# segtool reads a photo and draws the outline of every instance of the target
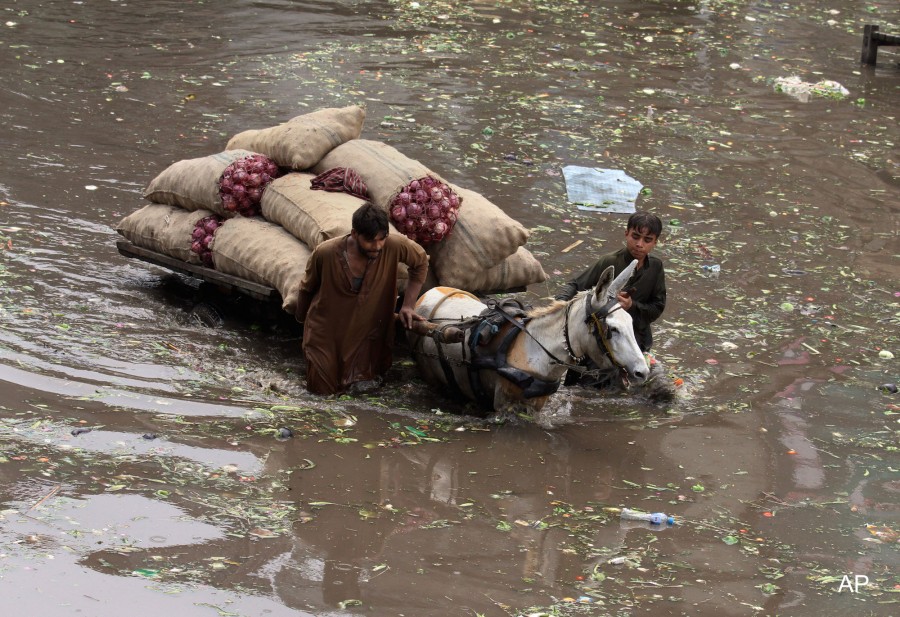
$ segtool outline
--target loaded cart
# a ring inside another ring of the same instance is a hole
[[[524,246],[530,232],[481,194],[451,183],[386,143],[360,138],[365,111],[357,106],[319,110],[266,129],[242,131],[229,140],[225,150],[202,157],[177,161],[156,175],[142,195],[151,202],[125,217],[115,228],[125,238],[116,244],[122,256],[138,259],[205,282],[227,293],[235,292],[280,308],[287,315],[294,316],[299,296],[299,288],[310,255],[321,242],[351,232],[353,213],[367,200],[389,212],[393,233],[402,234],[423,246],[429,255],[429,276],[423,291],[438,284],[483,294],[519,290],[548,278],[537,259]],[[398,289],[402,294],[408,277],[404,267],[398,274]]]
[[[265,302],[281,303],[281,297],[278,291],[272,287],[250,281],[203,266],[193,264],[176,259],[161,253],[137,246],[126,240],[119,240],[116,244],[119,253],[128,258],[134,258],[158,266],[172,270],[176,272],[211,284],[223,289],[228,292],[237,292]]]

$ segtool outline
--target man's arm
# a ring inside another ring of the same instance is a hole
[[[424,283],[410,279],[407,284],[404,294],[403,304],[399,312],[399,317],[401,322],[406,329],[411,329],[414,321],[425,321],[424,317],[415,312],[415,305],[423,284]]]
[[[313,297],[312,293],[304,290],[301,286],[297,305],[295,311],[295,318],[300,324],[304,323]]]
[[[305,322],[309,308],[314,297],[319,288],[320,282],[319,270],[317,266],[318,256],[315,250],[307,262],[303,279],[301,280],[298,300],[295,312],[295,319],[301,323]]]
[[[415,313],[415,305],[427,274],[428,268],[428,255],[420,245],[405,237],[401,236],[404,241],[401,251],[400,261],[407,265],[409,277],[404,295],[403,304],[400,309],[399,316],[401,322],[405,328],[410,329],[414,321],[425,321],[424,317]]]

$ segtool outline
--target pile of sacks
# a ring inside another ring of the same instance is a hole
[[[438,284],[476,292],[499,291],[545,281],[547,276],[540,264],[524,246],[529,231],[482,195],[452,183],[383,142],[360,139],[366,112],[359,106],[318,110],[266,129],[245,131],[233,136],[222,153],[175,162],[152,180],[143,195],[152,203],[122,219],[116,230],[134,245],[277,289],[283,300],[283,310],[293,314],[307,261],[313,249],[325,240],[350,233],[352,213],[364,202],[361,194],[393,215],[391,233],[403,233],[423,245],[430,257],[429,274],[423,291]],[[342,190],[326,180],[347,176],[356,181]],[[401,268],[399,287],[405,286],[406,271]],[[313,180],[318,177],[317,186],[329,185],[326,190],[313,189]]]

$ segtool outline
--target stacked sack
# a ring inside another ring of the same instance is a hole
[[[228,144],[225,151],[204,157],[179,161],[171,165],[151,181],[143,195],[153,203],[127,216],[117,227],[117,231],[134,244],[196,265],[202,265],[248,280],[273,287],[281,294],[283,310],[294,313],[301,279],[311,252],[308,246],[274,222],[265,220],[261,215],[263,197],[276,179],[293,168],[309,168],[337,145],[360,136],[365,115],[361,107],[349,106],[342,108],[330,108],[299,116],[276,127],[239,133]],[[201,238],[198,229],[199,224],[207,232]],[[215,216],[216,226],[209,222],[209,216]]]
[[[448,182],[420,163],[407,157],[389,145],[381,142],[355,138],[333,149],[313,167],[314,174],[336,167],[352,167],[366,183],[370,200],[389,211],[401,194],[409,192],[411,183],[431,178],[441,186],[447,186],[459,204],[455,211],[455,219],[448,233],[439,242],[423,243],[430,256],[430,272],[437,284],[478,292],[500,291],[542,282],[548,278],[540,264],[524,246],[529,234],[526,228],[503,212],[500,208],[478,193]]]
[[[234,136],[221,153],[176,162],[152,180],[143,195],[153,203],[124,218],[116,230],[136,246],[272,287],[281,294],[285,312],[294,313],[300,283],[311,251],[325,240],[350,233],[352,213],[364,202],[362,195],[389,212],[392,233],[402,233],[424,246],[431,259],[426,288],[439,284],[474,291],[499,291],[545,281],[547,276],[537,261],[524,246],[529,232],[483,196],[453,184],[385,143],[360,139],[365,112],[357,106],[319,110],[266,129],[245,131]],[[397,278],[402,292],[407,274],[403,267]]]

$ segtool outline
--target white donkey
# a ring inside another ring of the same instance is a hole
[[[528,312],[509,312],[500,307],[492,308],[468,292],[448,287],[436,287],[424,294],[417,303],[416,312],[437,325],[433,336],[422,336],[410,332],[414,357],[425,380],[448,394],[456,393],[479,403],[488,412],[524,412],[532,416],[540,411],[559,386],[567,369],[584,367],[588,357],[602,371],[620,370],[624,379],[639,384],[648,379],[649,367],[635,339],[630,315],[619,305],[616,296],[631,276],[637,263],[636,259],[616,278],[613,267],[606,268],[594,289],[581,292],[568,302],[557,301],[546,307]],[[448,343],[442,333],[451,327],[462,330],[461,342]]]

